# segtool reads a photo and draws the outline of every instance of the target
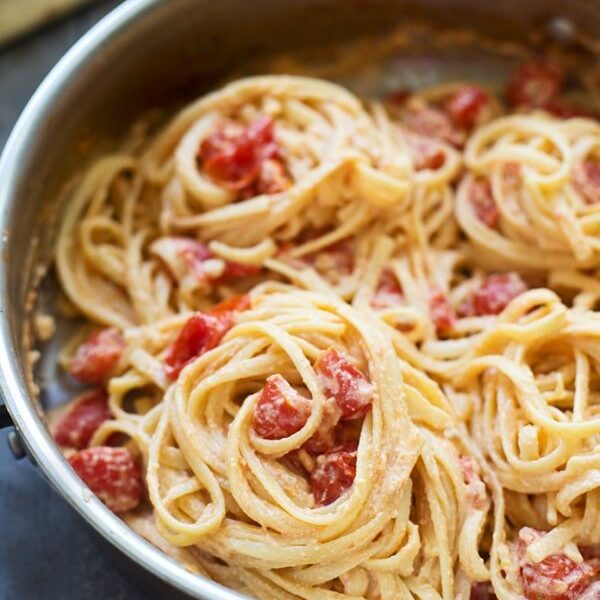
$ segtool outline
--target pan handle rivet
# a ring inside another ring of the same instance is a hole
[[[7,441],[8,441],[8,445],[15,459],[19,460],[25,457],[26,453],[23,445],[19,435],[15,429],[9,431]]]

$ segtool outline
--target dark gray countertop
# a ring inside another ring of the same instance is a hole
[[[150,597],[140,592],[120,573],[96,541],[93,533],[83,521],[46,483],[27,460],[15,461],[7,448],[6,431],[0,431],[0,600],[142,600]],[[104,0],[5,48],[0,49],[0,147],[4,145],[11,128],[33,91],[53,65],[78,38],[118,2],[114,0]]]

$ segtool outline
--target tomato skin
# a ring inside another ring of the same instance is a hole
[[[483,113],[490,103],[490,96],[481,88],[474,85],[465,85],[458,89],[445,103],[445,109],[456,125],[464,129],[469,130],[473,129],[478,123]]]
[[[195,313],[183,326],[177,337],[167,349],[164,361],[166,375],[171,379],[177,378],[183,368],[195,359],[218,345],[227,332],[233,325],[235,313],[248,309],[251,301],[247,295],[238,295],[216,305],[209,313]]]
[[[119,361],[125,348],[124,338],[116,328],[110,328],[95,332],[79,346],[69,364],[69,372],[77,380],[87,384],[96,385],[104,383],[110,376],[114,368]]]
[[[95,495],[99,497],[113,512],[120,513],[134,509],[141,501],[143,490],[141,468],[128,449],[104,446],[97,446],[78,451],[69,458],[69,462],[81,479],[85,482]]]
[[[449,332],[455,324],[455,316],[453,311],[446,296],[437,285],[433,284],[430,287],[429,307],[430,315],[438,334],[444,334]]]
[[[276,373],[268,378],[262,390],[257,404],[254,411],[252,425],[256,434],[265,439],[274,440],[286,438],[300,430],[309,418],[311,411],[311,400],[304,397],[291,386],[284,377]]]
[[[373,387],[363,373],[333,347],[331,347],[321,354],[315,364],[315,370],[326,395],[334,398],[342,413],[342,419],[363,418],[370,410],[374,391]]]
[[[321,506],[329,505],[340,497],[344,491],[351,487],[356,475],[356,462],[357,448],[355,444],[348,443],[332,449],[316,458],[316,467],[310,475],[310,485],[316,505]]]
[[[198,154],[198,160],[202,169],[214,182],[244,197],[249,197],[261,193],[276,193],[282,191],[292,184],[288,176],[274,134],[274,121],[269,117],[261,116],[246,127],[231,121],[222,121],[217,127],[201,144]]]
[[[57,443],[62,446],[78,449],[87,447],[91,438],[97,429],[106,421],[112,418],[108,405],[108,398],[104,389],[98,388],[82,393],[68,412],[60,421],[56,427],[54,437]]]
[[[583,197],[586,202],[590,204],[595,204],[600,203],[600,160],[588,159],[575,167],[573,175],[573,183],[575,188]]]
[[[578,600],[582,597],[582,593],[589,587],[594,577],[600,570],[600,562],[596,559],[579,563],[575,562],[562,553],[553,554],[538,563],[530,563],[526,552],[529,545],[538,538],[542,537],[545,533],[526,527],[520,530],[517,552],[520,565],[520,578],[524,595],[527,600]]]
[[[458,310],[459,316],[473,316],[496,315],[502,312],[511,301],[528,289],[526,285],[517,273],[510,272],[508,273],[494,273],[487,276],[479,288],[472,293],[461,305]]]
[[[522,64],[514,71],[507,84],[506,93],[507,100],[511,106],[522,106],[530,108],[543,108],[554,102],[562,91],[565,75],[564,71],[560,65],[547,61],[531,61]]]
[[[500,214],[494,199],[490,182],[486,179],[473,180],[469,192],[469,200],[478,219],[488,227],[494,229],[498,226],[500,219]]]

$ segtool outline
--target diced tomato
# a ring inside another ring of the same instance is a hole
[[[233,280],[234,279],[241,279],[257,275],[261,271],[261,267],[254,265],[244,264],[226,261],[224,270],[221,276],[213,280],[215,283],[219,283]]]
[[[389,93],[385,98],[385,100],[393,104],[402,104],[412,95],[412,91],[407,88],[402,88]]]
[[[403,119],[405,126],[409,129],[422,136],[440,140],[456,146],[460,146],[464,140],[464,135],[456,129],[448,114],[439,109],[428,106],[421,106],[417,107],[411,107],[403,113]]]
[[[184,367],[198,357],[217,346],[233,324],[234,314],[249,307],[249,298],[245,294],[230,299],[215,306],[210,313],[195,313],[185,324],[177,337],[167,350],[165,358],[165,372],[170,379],[175,379]]]
[[[316,460],[316,467],[310,475],[310,486],[316,505],[321,506],[329,505],[340,497],[344,491],[351,487],[354,481],[356,473],[356,462],[357,446],[352,444],[345,444],[319,456]]]
[[[401,305],[405,302],[401,286],[390,268],[386,268],[381,272],[380,280],[374,295],[370,303],[373,308],[378,309],[387,308]]]
[[[460,456],[459,459],[464,482],[467,487],[467,494],[470,501],[474,508],[481,508],[485,505],[486,495],[486,490],[485,485],[481,479],[480,474],[480,468],[478,464],[472,457],[466,456]]]
[[[587,159],[575,168],[573,174],[573,183],[575,187],[588,203],[593,204],[600,203],[600,160],[592,159]]]
[[[280,159],[270,158],[263,161],[256,186],[256,190],[258,194],[273,194],[278,193],[290,187],[292,183],[283,163]]]
[[[325,394],[334,398],[342,412],[342,419],[348,419],[361,418],[367,414],[371,406],[374,391],[373,386],[361,371],[354,366],[348,359],[338,352],[335,348],[331,347],[320,355],[315,365],[315,370],[323,386]]]
[[[335,445],[338,431],[337,426],[343,413],[335,401],[329,397],[325,403],[322,419],[316,432],[303,444],[302,448],[312,455],[319,455],[329,450]]]
[[[184,367],[194,359],[217,346],[229,328],[229,323],[225,324],[222,320],[209,314],[201,313],[195,313],[186,323],[173,343],[168,349],[165,358],[165,370],[169,378],[175,379]]]
[[[496,596],[494,593],[491,583],[487,582],[480,582],[471,584],[471,591],[470,600],[496,600]]]
[[[57,443],[63,446],[79,449],[87,447],[91,438],[100,425],[112,418],[108,405],[106,392],[101,388],[97,388],[84,393],[79,397],[69,411],[60,421],[56,427],[54,437]]]
[[[125,347],[125,342],[120,332],[114,328],[109,328],[94,333],[79,346],[69,364],[69,372],[73,377],[82,382],[94,385],[103,383],[111,374],[121,357]]]
[[[215,257],[204,243],[188,238],[168,236],[160,239],[153,243],[151,249],[154,254],[158,256],[166,266],[173,277],[180,282],[191,275],[200,281],[212,282],[217,285],[235,279],[256,275],[261,270],[259,266],[242,264],[224,260],[224,268],[222,273],[215,277],[210,275],[207,271],[205,263]]]
[[[531,61],[523,64],[514,71],[507,84],[506,96],[510,106],[523,106],[533,108],[543,108],[554,102],[561,92],[565,75],[564,71],[560,65],[546,61]]]
[[[253,428],[257,435],[266,439],[275,440],[288,437],[302,428],[310,416],[311,410],[311,400],[303,396],[289,384],[285,378],[278,373],[268,378],[262,390],[253,415]]]
[[[433,170],[441,168],[444,164],[445,160],[445,155],[440,143],[430,138],[410,133],[407,137],[408,144],[411,150],[414,167],[417,171],[425,169],[429,169]]]
[[[491,185],[488,179],[479,179],[473,181],[469,192],[469,198],[478,219],[483,223],[490,228],[496,228],[500,219],[500,214],[493,197]]]
[[[446,296],[437,285],[433,284],[430,286],[429,309],[431,318],[438,334],[444,334],[451,330],[455,321],[455,316],[453,311]]]
[[[287,175],[274,134],[274,121],[268,117],[261,117],[245,127],[230,121],[223,121],[211,135],[204,140],[200,147],[198,156],[201,166],[210,178],[219,184],[246,197],[260,193],[275,193],[287,188],[291,183]]]
[[[311,413],[312,400],[297,392],[281,375],[277,374],[268,378],[262,391],[253,415],[253,430],[260,436],[266,439],[280,439],[288,437],[303,427]],[[324,453],[335,445],[335,429],[341,415],[341,411],[334,400],[328,399],[325,404],[322,419],[316,432],[302,445],[302,449],[313,455],[318,455]]]
[[[210,311],[211,315],[218,318],[225,323],[228,329],[232,326],[235,313],[247,310],[251,307],[250,297],[246,294],[233,296],[215,305]]]
[[[515,272],[505,273],[491,274],[487,276],[479,288],[472,293],[461,305],[458,310],[459,316],[472,316],[495,315],[501,313],[512,300],[527,290],[527,286]]]
[[[449,98],[445,104],[445,110],[449,114],[456,125],[464,129],[470,130],[478,124],[485,110],[490,105],[490,98],[486,91],[475,85],[465,85],[460,88]]]
[[[120,513],[134,509],[140,503],[143,488],[141,468],[128,449],[102,446],[80,450],[69,458],[69,462],[78,475],[99,498],[114,512]]]
[[[535,540],[544,535],[544,533],[531,528],[525,527],[519,533],[518,553],[520,564],[520,577],[525,597],[529,600],[576,600],[580,599],[582,593],[590,584],[593,578],[600,569],[597,563],[593,566],[586,562],[577,563],[562,553],[553,554],[538,563],[531,563],[527,557],[526,551],[528,546]]]
[[[566,119],[579,117],[594,118],[598,117],[597,113],[591,109],[586,107],[571,104],[559,99],[551,102],[544,106],[544,110],[561,119]]]

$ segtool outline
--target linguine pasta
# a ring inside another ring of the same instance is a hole
[[[237,80],[183,108],[143,149],[104,157],[92,165],[69,202],[58,239],[56,265],[65,294],[82,315],[103,329],[66,353],[64,361],[72,376],[97,390],[78,401],[54,434],[77,472],[100,498],[140,533],[193,571],[260,599],[404,599],[535,598],[593,598],[598,567],[600,479],[600,334],[598,266],[600,259],[600,127],[593,117],[564,118],[549,99],[529,98],[516,73],[508,93],[510,111],[487,90],[462,82],[366,102],[334,83],[303,77],[274,75]],[[539,64],[533,75],[560,78],[554,70]],[[100,460],[111,471],[119,461],[111,478],[94,469]]]

